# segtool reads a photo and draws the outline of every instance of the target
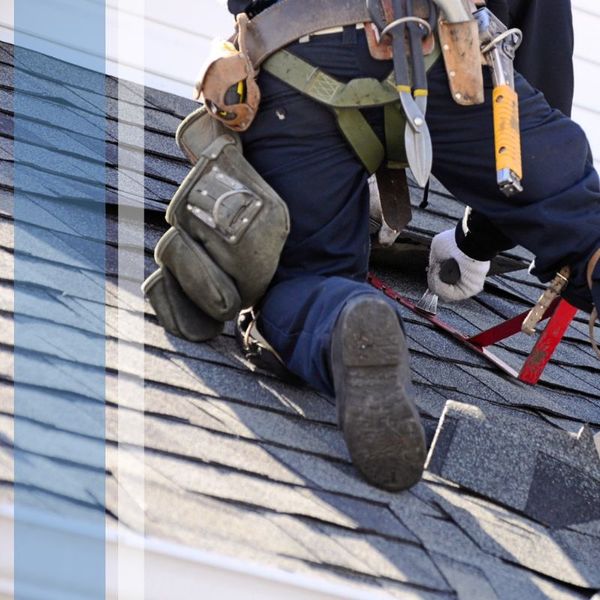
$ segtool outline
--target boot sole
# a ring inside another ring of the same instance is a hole
[[[424,433],[417,410],[412,398],[413,394],[410,378],[409,358],[405,338],[394,310],[382,299],[360,298],[345,309],[335,330],[333,345],[333,373],[338,398],[339,418],[349,451],[355,466],[370,483],[393,492],[409,488],[421,479],[426,456],[426,445]]]

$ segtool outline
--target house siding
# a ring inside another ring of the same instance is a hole
[[[600,167],[600,51],[598,44],[598,32],[600,32],[600,6],[596,0],[574,0],[573,5],[575,37],[575,51],[574,55],[575,73],[575,95],[573,117],[584,129],[588,135],[594,156],[596,166]]]

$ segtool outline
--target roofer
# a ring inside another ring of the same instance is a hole
[[[564,115],[551,110],[545,99],[518,74],[513,79],[504,62],[518,41],[518,32],[501,30],[492,15],[480,9],[477,22],[461,0],[369,0],[273,0],[228,0],[229,10],[238,16],[238,50],[225,44],[223,57],[210,63],[198,85],[206,106],[216,122],[241,132],[244,156],[256,173],[235,160],[237,137],[220,136],[206,150],[196,151],[190,138],[191,120],[178,132],[179,143],[196,166],[174,199],[166,218],[173,227],[156,249],[161,271],[145,285],[162,323],[180,335],[194,328],[188,297],[208,314],[206,331],[186,335],[190,339],[205,339],[219,332],[213,321],[225,320],[238,306],[254,306],[259,332],[288,369],[317,390],[335,396],[340,424],[354,464],[370,483],[391,490],[405,489],[420,480],[427,448],[415,403],[407,346],[399,309],[366,283],[369,248],[369,174],[379,170],[385,155],[391,167],[408,163],[419,184],[424,185],[431,171],[458,199],[473,207],[513,243],[525,246],[536,255],[535,275],[547,282],[565,265],[571,270],[564,297],[582,309],[592,311],[592,282],[596,305],[600,306],[600,194],[598,178],[589,159],[587,139],[581,129]],[[281,240],[282,252],[263,289],[245,290],[256,271],[255,253],[273,254],[278,247],[274,240]],[[238,246],[240,236],[253,228],[255,245],[266,202],[278,216],[257,246]],[[515,139],[518,135],[514,89],[518,93],[523,155],[523,189]],[[485,55],[495,67],[493,81],[486,69],[481,81],[480,34]],[[289,235],[275,199],[283,198],[291,219]],[[259,68],[260,107],[252,75]],[[438,26],[436,4],[444,9]],[[225,206],[230,198],[238,198],[236,206]],[[441,44],[433,42],[436,25]],[[240,183],[242,175],[249,177],[247,187]],[[211,293],[196,293],[204,284]],[[203,272],[189,264],[198,260]]]

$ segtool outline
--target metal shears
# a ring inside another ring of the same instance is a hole
[[[405,146],[408,163],[417,183],[422,187],[426,187],[431,171],[433,158],[431,136],[425,120],[427,101],[427,80],[422,45],[423,38],[430,34],[436,22],[437,14],[432,4],[429,21],[413,15],[413,0],[391,0],[393,18],[388,21],[381,0],[367,0],[367,7],[381,37],[389,34],[392,38],[395,86],[399,94],[401,104],[407,119],[405,130]],[[408,30],[413,82],[411,87],[409,67],[405,43],[405,35]]]

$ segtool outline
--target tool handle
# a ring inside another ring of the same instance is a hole
[[[393,59],[396,88],[399,93],[403,93],[412,94],[408,64],[404,52],[404,44],[403,39],[396,34],[394,34],[393,49]]]
[[[493,109],[495,144],[496,162],[497,173],[504,170],[510,171],[521,180],[522,174],[521,140],[520,136],[518,94],[508,85],[502,85],[494,88],[493,95]]]
[[[427,79],[424,55],[423,56],[422,40],[428,33],[422,30],[419,24],[411,21],[408,25],[413,75],[414,96],[427,96]],[[406,13],[410,16],[414,16],[414,5],[413,0],[406,0]]]
[[[393,39],[393,61],[396,87],[400,93],[406,93],[411,94],[410,77],[408,63],[405,50],[405,45],[404,40],[406,28],[406,24],[399,24],[390,31]],[[398,19],[406,16],[405,12],[405,8],[403,0],[392,0],[392,9],[394,19]]]

